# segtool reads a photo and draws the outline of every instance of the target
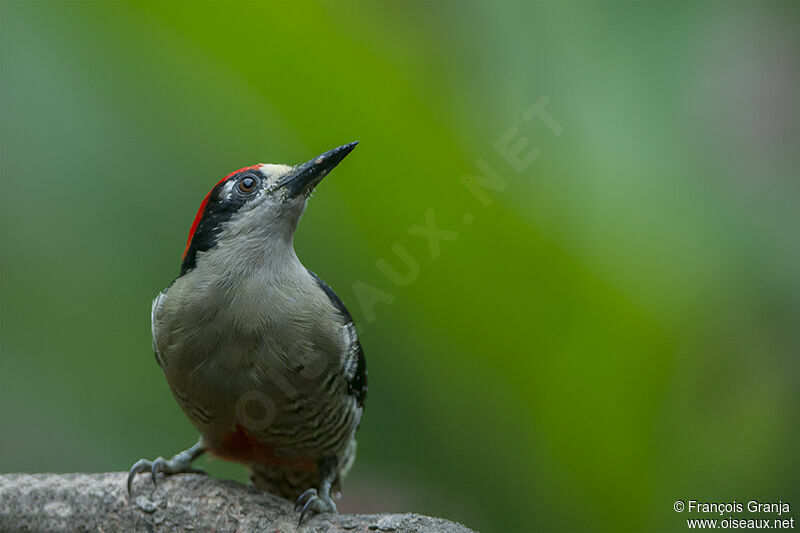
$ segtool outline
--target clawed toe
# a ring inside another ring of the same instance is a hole
[[[165,465],[166,461],[163,457],[159,457],[151,463],[151,476],[154,486],[157,485],[157,475],[158,473],[166,470]]]
[[[201,441],[187,450],[181,452],[168,460],[163,457],[159,457],[153,461],[145,459],[141,459],[132,466],[128,474],[127,483],[128,494],[130,495],[132,488],[132,483],[135,476],[139,473],[150,472],[153,484],[157,486],[157,475],[161,473],[168,475],[183,473],[207,474],[203,469],[192,467],[191,463],[206,450]]]
[[[295,511],[300,511],[300,515],[298,525],[300,525],[307,514],[317,514],[327,512],[338,512],[336,506],[330,497],[320,496],[315,488],[311,488],[302,493],[298,498],[295,504]]]
[[[307,504],[312,498],[317,497],[317,490],[314,488],[310,488],[301,494],[298,498],[295,504],[294,510],[299,511],[304,508]]]
[[[127,488],[129,496],[132,490],[132,483],[134,478],[136,474],[148,471],[153,467],[153,463],[151,461],[144,459],[139,459],[131,468],[128,474],[127,481]]]
[[[195,468],[188,464],[177,463],[170,460],[169,461],[162,457],[158,457],[156,460],[152,461],[145,459],[141,459],[135,463],[128,473],[127,484],[128,493],[130,494],[132,490],[132,484],[136,474],[150,472],[153,484],[157,486],[157,475],[160,473],[167,475],[182,473],[190,473],[207,475],[206,471],[200,468]]]

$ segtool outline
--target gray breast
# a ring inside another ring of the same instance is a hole
[[[153,314],[154,347],[176,398],[194,424],[205,434],[221,434],[239,425],[277,447],[295,450],[301,448],[315,453],[327,453],[345,445],[359,423],[361,409],[349,389],[356,365],[353,343],[357,341],[354,330],[307,271],[298,269],[280,277],[257,271],[237,278],[221,277],[202,284],[189,273],[179,279],[154,303]]]

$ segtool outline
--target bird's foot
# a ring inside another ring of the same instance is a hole
[[[152,461],[145,459],[141,459],[132,466],[129,472],[127,480],[127,485],[128,493],[131,494],[132,484],[133,480],[136,474],[150,471],[154,486],[157,482],[157,473],[163,473],[169,475],[181,473],[188,473],[207,474],[203,469],[192,467],[192,462],[206,451],[202,441],[198,441],[194,446],[175,455],[168,460],[163,457],[159,457]]]
[[[298,498],[295,505],[295,511],[301,511],[298,524],[302,524],[304,518],[308,513],[315,514],[330,512],[338,513],[337,507],[329,494],[319,494],[316,488],[310,488],[301,494]]]

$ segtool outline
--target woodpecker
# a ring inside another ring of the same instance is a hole
[[[355,142],[330,150],[301,165],[259,164],[240,169],[225,176],[204,198],[191,226],[178,277],[154,299],[150,313],[153,349],[175,399],[201,436],[195,445],[169,459],[140,460],[131,467],[127,482],[129,494],[135,474],[149,471],[155,484],[157,474],[200,472],[191,462],[207,451],[219,457],[244,464],[249,468],[251,481],[258,488],[294,501],[301,521],[306,514],[338,512],[332,496],[340,494],[341,480],[353,463],[356,450],[355,434],[361,421],[367,390],[366,362],[351,315],[332,289],[300,262],[293,247],[293,237],[312,190],[357,146]]]

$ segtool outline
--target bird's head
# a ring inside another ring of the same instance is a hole
[[[230,252],[229,260],[235,261],[235,254],[246,254],[254,256],[276,249],[292,248],[292,238],[309,196],[319,182],[355,148],[357,141],[333,149],[297,166],[274,164],[258,164],[232,172],[219,181],[202,201],[190,230],[181,267],[181,275],[195,268],[201,256],[214,249],[225,248]]]

